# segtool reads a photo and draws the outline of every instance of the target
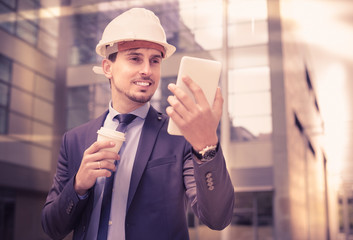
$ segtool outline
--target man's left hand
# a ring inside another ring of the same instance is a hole
[[[217,129],[222,113],[223,99],[220,88],[217,89],[212,108],[209,104],[201,88],[189,77],[183,77],[182,79],[194,96],[195,101],[181,89],[174,84],[169,84],[168,88],[175,96],[168,96],[168,101],[171,106],[167,107],[166,112],[176,124],[185,138],[193,147],[195,151],[200,151],[207,146],[214,145],[218,143]]]

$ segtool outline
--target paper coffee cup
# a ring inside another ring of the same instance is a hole
[[[125,140],[125,134],[121,132],[110,129],[103,127],[101,127],[97,132],[98,136],[97,137],[97,141],[111,141],[115,143],[115,146],[110,148],[105,148],[101,150],[116,152],[117,153],[118,153],[122,145]]]

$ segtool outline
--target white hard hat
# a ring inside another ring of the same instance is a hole
[[[107,46],[112,46],[116,43],[124,41],[142,40],[158,44],[164,47],[165,51],[165,58],[167,58],[173,54],[176,49],[174,46],[167,43],[165,31],[161,25],[159,20],[157,16],[151,11],[143,8],[133,8],[118,16],[109,23],[106,27],[102,35],[102,38],[99,42],[96,47],[96,53],[103,57],[108,57],[106,50]]]

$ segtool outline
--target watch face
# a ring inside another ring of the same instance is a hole
[[[212,150],[214,149],[206,151],[204,155],[203,156],[203,160],[210,160],[214,158],[216,154],[216,150]]]

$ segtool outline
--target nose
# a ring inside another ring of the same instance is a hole
[[[141,67],[140,74],[144,76],[150,76],[152,74],[152,70],[151,66],[150,61],[146,60],[148,61],[145,60]]]

